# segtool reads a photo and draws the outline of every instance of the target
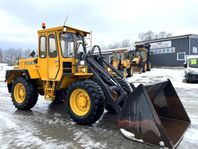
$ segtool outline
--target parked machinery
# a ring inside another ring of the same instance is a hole
[[[131,63],[134,74],[135,73],[137,72],[140,73],[147,71],[150,71],[151,69],[150,54],[150,44],[142,44],[140,45],[136,45],[135,50],[134,58],[132,59]]]
[[[117,70],[102,57],[100,47],[95,45],[88,53],[84,39],[89,33],[89,32],[73,28],[74,27],[63,26],[51,28],[46,28],[43,24],[43,30],[38,30],[38,57],[19,60],[19,64],[12,70],[6,70],[6,79],[8,90],[11,94],[13,103],[16,108],[20,110],[28,110],[34,107],[38,99],[38,94],[43,95],[47,99],[52,101],[65,100],[66,111],[73,121],[79,124],[90,125],[99,120],[103,113],[105,106],[108,111],[119,114],[118,122],[122,132],[123,130],[128,131],[132,134],[130,139],[165,147],[173,148],[178,145],[184,133],[190,124],[190,120],[174,88],[169,80],[148,86],[140,85],[135,88],[133,84],[129,84]],[[111,75],[105,68],[109,66],[116,75]],[[92,55],[97,48],[99,55]],[[79,47],[82,47],[83,51],[79,52]]]
[[[198,55],[188,55],[190,56],[186,56],[186,60],[184,66],[185,69],[184,70],[185,78],[186,82],[198,82]]]
[[[128,51],[127,49],[124,49],[120,50],[113,50],[112,53],[112,57],[111,64],[117,69],[123,73],[124,77],[131,77],[133,75],[133,71],[131,67],[131,60],[129,56]]]

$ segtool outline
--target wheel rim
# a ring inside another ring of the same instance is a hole
[[[89,95],[88,94],[85,90],[81,89],[75,89],[72,93],[70,97],[70,105],[71,109],[73,112],[75,114],[79,116],[83,116],[87,114],[89,112],[91,104]]]
[[[23,103],[25,99],[26,93],[26,91],[24,85],[21,83],[17,83],[14,88],[14,98],[17,103]]]

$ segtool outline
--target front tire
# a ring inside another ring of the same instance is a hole
[[[13,83],[12,88],[12,101],[15,107],[19,110],[29,110],[34,107],[37,102],[38,98],[38,92],[33,83],[33,82],[26,80],[24,77],[20,76],[21,77],[17,77]]]
[[[128,76],[126,77],[130,77],[133,76],[133,70],[131,66],[128,70],[127,68],[127,72]]]
[[[79,124],[86,125],[90,125],[94,123],[99,120],[99,119],[102,115],[104,110],[104,95],[102,90],[100,86],[95,82],[91,80],[77,80],[69,86],[67,90],[66,97],[65,101],[66,107],[67,112],[72,120],[77,123]]]

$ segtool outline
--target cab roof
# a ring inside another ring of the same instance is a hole
[[[74,33],[78,32],[82,34],[84,36],[88,36],[86,35],[90,34],[90,32],[82,30],[67,26],[58,26],[59,27],[45,28],[47,29],[38,30],[37,33],[39,34],[49,32],[59,31],[63,31],[63,28],[66,27],[67,30],[65,31],[68,32]]]

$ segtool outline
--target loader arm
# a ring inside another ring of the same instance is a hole
[[[109,98],[106,99],[106,102],[113,107],[116,112],[119,113],[121,110],[120,104],[127,96],[127,94],[122,87],[114,77],[108,73],[106,69],[105,69],[103,65],[106,64],[103,58],[97,56],[94,58],[98,59],[96,61],[92,56],[88,55],[86,59],[88,66],[89,64],[90,71],[94,74],[94,78],[97,83],[103,88],[104,94],[106,94]],[[112,90],[119,92],[119,97],[115,100],[112,95]],[[119,75],[121,75],[120,73]],[[110,64],[109,65],[110,67]]]

